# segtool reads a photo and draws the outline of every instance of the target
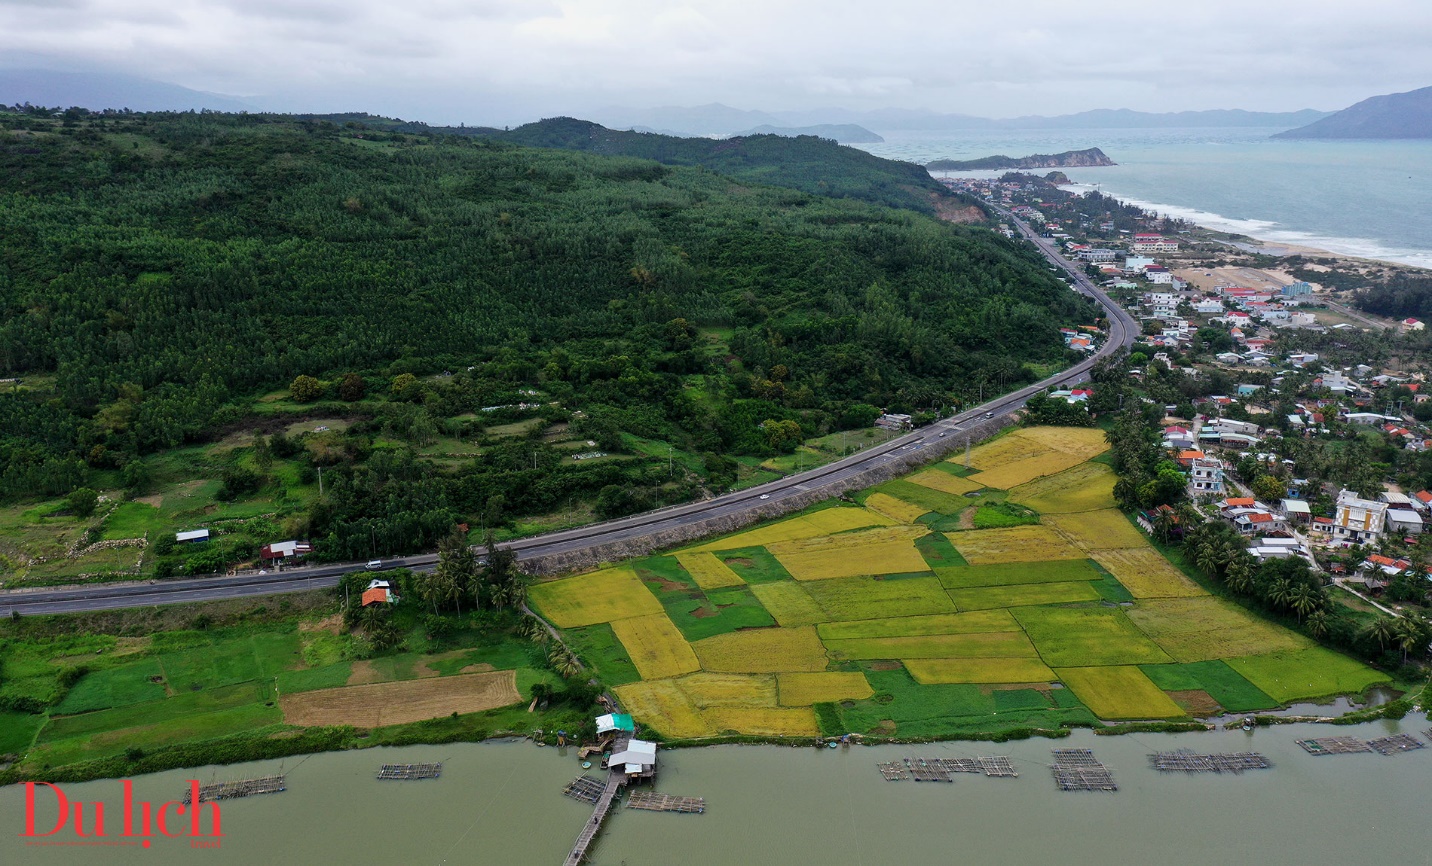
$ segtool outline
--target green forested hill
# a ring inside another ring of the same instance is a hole
[[[766,456],[792,449],[797,439],[869,423],[871,406],[917,410],[947,404],[987,384],[1008,385],[1033,375],[1022,363],[1065,363],[1057,326],[1087,320],[1092,312],[1038,263],[989,231],[945,225],[915,212],[867,203],[884,193],[832,198],[642,159],[521,146],[492,138],[409,134],[278,117],[243,115],[90,115],[73,111],[64,117],[0,116],[0,375],[26,381],[0,398],[0,499],[61,495],[81,484],[125,483],[142,490],[159,454],[254,424],[285,404],[254,402],[303,374],[320,380],[307,401],[342,401],[355,422],[340,447],[300,451],[292,461],[332,466],[330,496],[303,513],[315,537],[362,531],[373,546],[400,550],[431,541],[431,532],[392,522],[393,514],[430,513],[433,528],[499,500],[501,517],[542,513],[616,486],[633,492],[627,499],[608,491],[605,514],[692,494],[689,484],[729,484],[731,467],[720,455]],[[477,457],[426,462],[422,442],[450,434],[478,440],[493,423],[540,416],[616,451],[631,450],[631,435],[709,457],[686,481],[633,475],[645,462],[574,465],[536,436],[522,447],[503,439]],[[885,181],[829,168],[830,189],[898,187],[903,168],[877,160],[865,168]],[[803,142],[772,137],[762,148],[793,147],[792,164],[814,178],[819,166],[801,161]],[[253,460],[242,448],[203,469],[212,476]],[[228,493],[284,481],[263,467]]]

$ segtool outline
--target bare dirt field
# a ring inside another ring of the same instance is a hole
[[[407,723],[459,713],[470,713],[514,704],[523,700],[516,688],[515,671],[498,671],[319,690],[282,696],[279,701],[286,723],[305,726],[348,725],[364,728]]]

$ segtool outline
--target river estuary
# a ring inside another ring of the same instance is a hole
[[[704,816],[616,810],[591,855],[595,866],[771,864],[910,864],[1057,862],[1062,864],[1432,863],[1427,807],[1432,790],[1432,748],[1386,757],[1374,753],[1311,757],[1294,743],[1302,737],[1349,735],[1369,738],[1402,731],[1423,738],[1427,717],[1416,713],[1399,722],[1383,721],[1352,727],[1298,725],[1192,734],[1099,737],[1083,730],[1064,740],[1037,739],[1003,744],[955,743],[834,749],[728,746],[663,752],[656,790],[707,798]],[[25,794],[20,786],[0,790],[0,862],[32,864],[254,864],[258,863],[429,864],[526,864],[558,866],[591,810],[560,795],[561,787],[580,771],[573,753],[517,741],[342,752],[136,778],[134,798],[158,803],[178,797],[190,777],[206,782],[288,772],[287,792],[224,802],[222,847],[195,851],[185,839],[157,839],[151,848],[34,847],[22,839]],[[1013,780],[957,774],[955,784],[885,782],[874,764],[906,755],[961,757],[1009,754],[1021,776]],[[1180,748],[1207,752],[1257,750],[1273,760],[1273,769],[1237,774],[1158,774],[1148,766],[1147,753]],[[1116,774],[1118,793],[1059,792],[1047,768],[1051,747],[1089,747]],[[444,762],[441,780],[378,783],[373,777],[380,762]],[[104,800],[112,817],[120,813],[118,781],[63,785],[70,800]],[[53,797],[42,790],[37,823],[42,831],[54,823]],[[68,830],[53,838],[74,840]]]

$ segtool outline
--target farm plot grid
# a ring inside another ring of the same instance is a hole
[[[1206,591],[1161,555],[1112,502],[1113,472],[1089,460],[1107,449],[1101,430],[1028,427],[1013,431],[954,459],[790,517],[682,548],[533,586],[532,606],[559,628],[606,636],[597,653],[578,640],[578,653],[642,725],[670,739],[700,740],[735,735],[786,737],[955,738],[969,734],[1147,720],[1180,720],[1270,708],[1309,698],[1361,690],[1384,679],[1376,672]],[[1007,503],[1034,512],[1035,524],[975,529],[974,514]],[[934,779],[970,769],[926,758],[882,769],[892,777]],[[1061,786],[1112,790],[1113,779],[1078,763],[1064,766]]]

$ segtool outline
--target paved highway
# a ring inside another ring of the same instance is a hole
[[[942,434],[961,432],[970,424],[1007,415],[1022,407],[1029,397],[1053,385],[1077,382],[1100,358],[1129,346],[1138,332],[1137,323],[1085,276],[1081,269],[1059,255],[1052,241],[1038,237],[1028,225],[1007,211],[997,208],[1055,267],[1072,277],[1075,290],[1097,301],[1106,310],[1109,327],[1108,340],[1092,357],[1040,382],[999,397],[977,407],[827,465],[743,491],[621,519],[514,541],[507,545],[522,559],[581,551],[596,546],[637,539],[715,517],[740,514],[774,502],[834,486],[871,469],[908,456],[935,443]],[[193,579],[115,583],[48,589],[17,590],[0,593],[0,616],[16,612],[25,615],[84,612],[258,596],[335,586],[343,573],[367,569],[364,562],[295,567],[278,573],[256,573]],[[433,553],[384,560],[384,567],[430,570],[437,560]]]

